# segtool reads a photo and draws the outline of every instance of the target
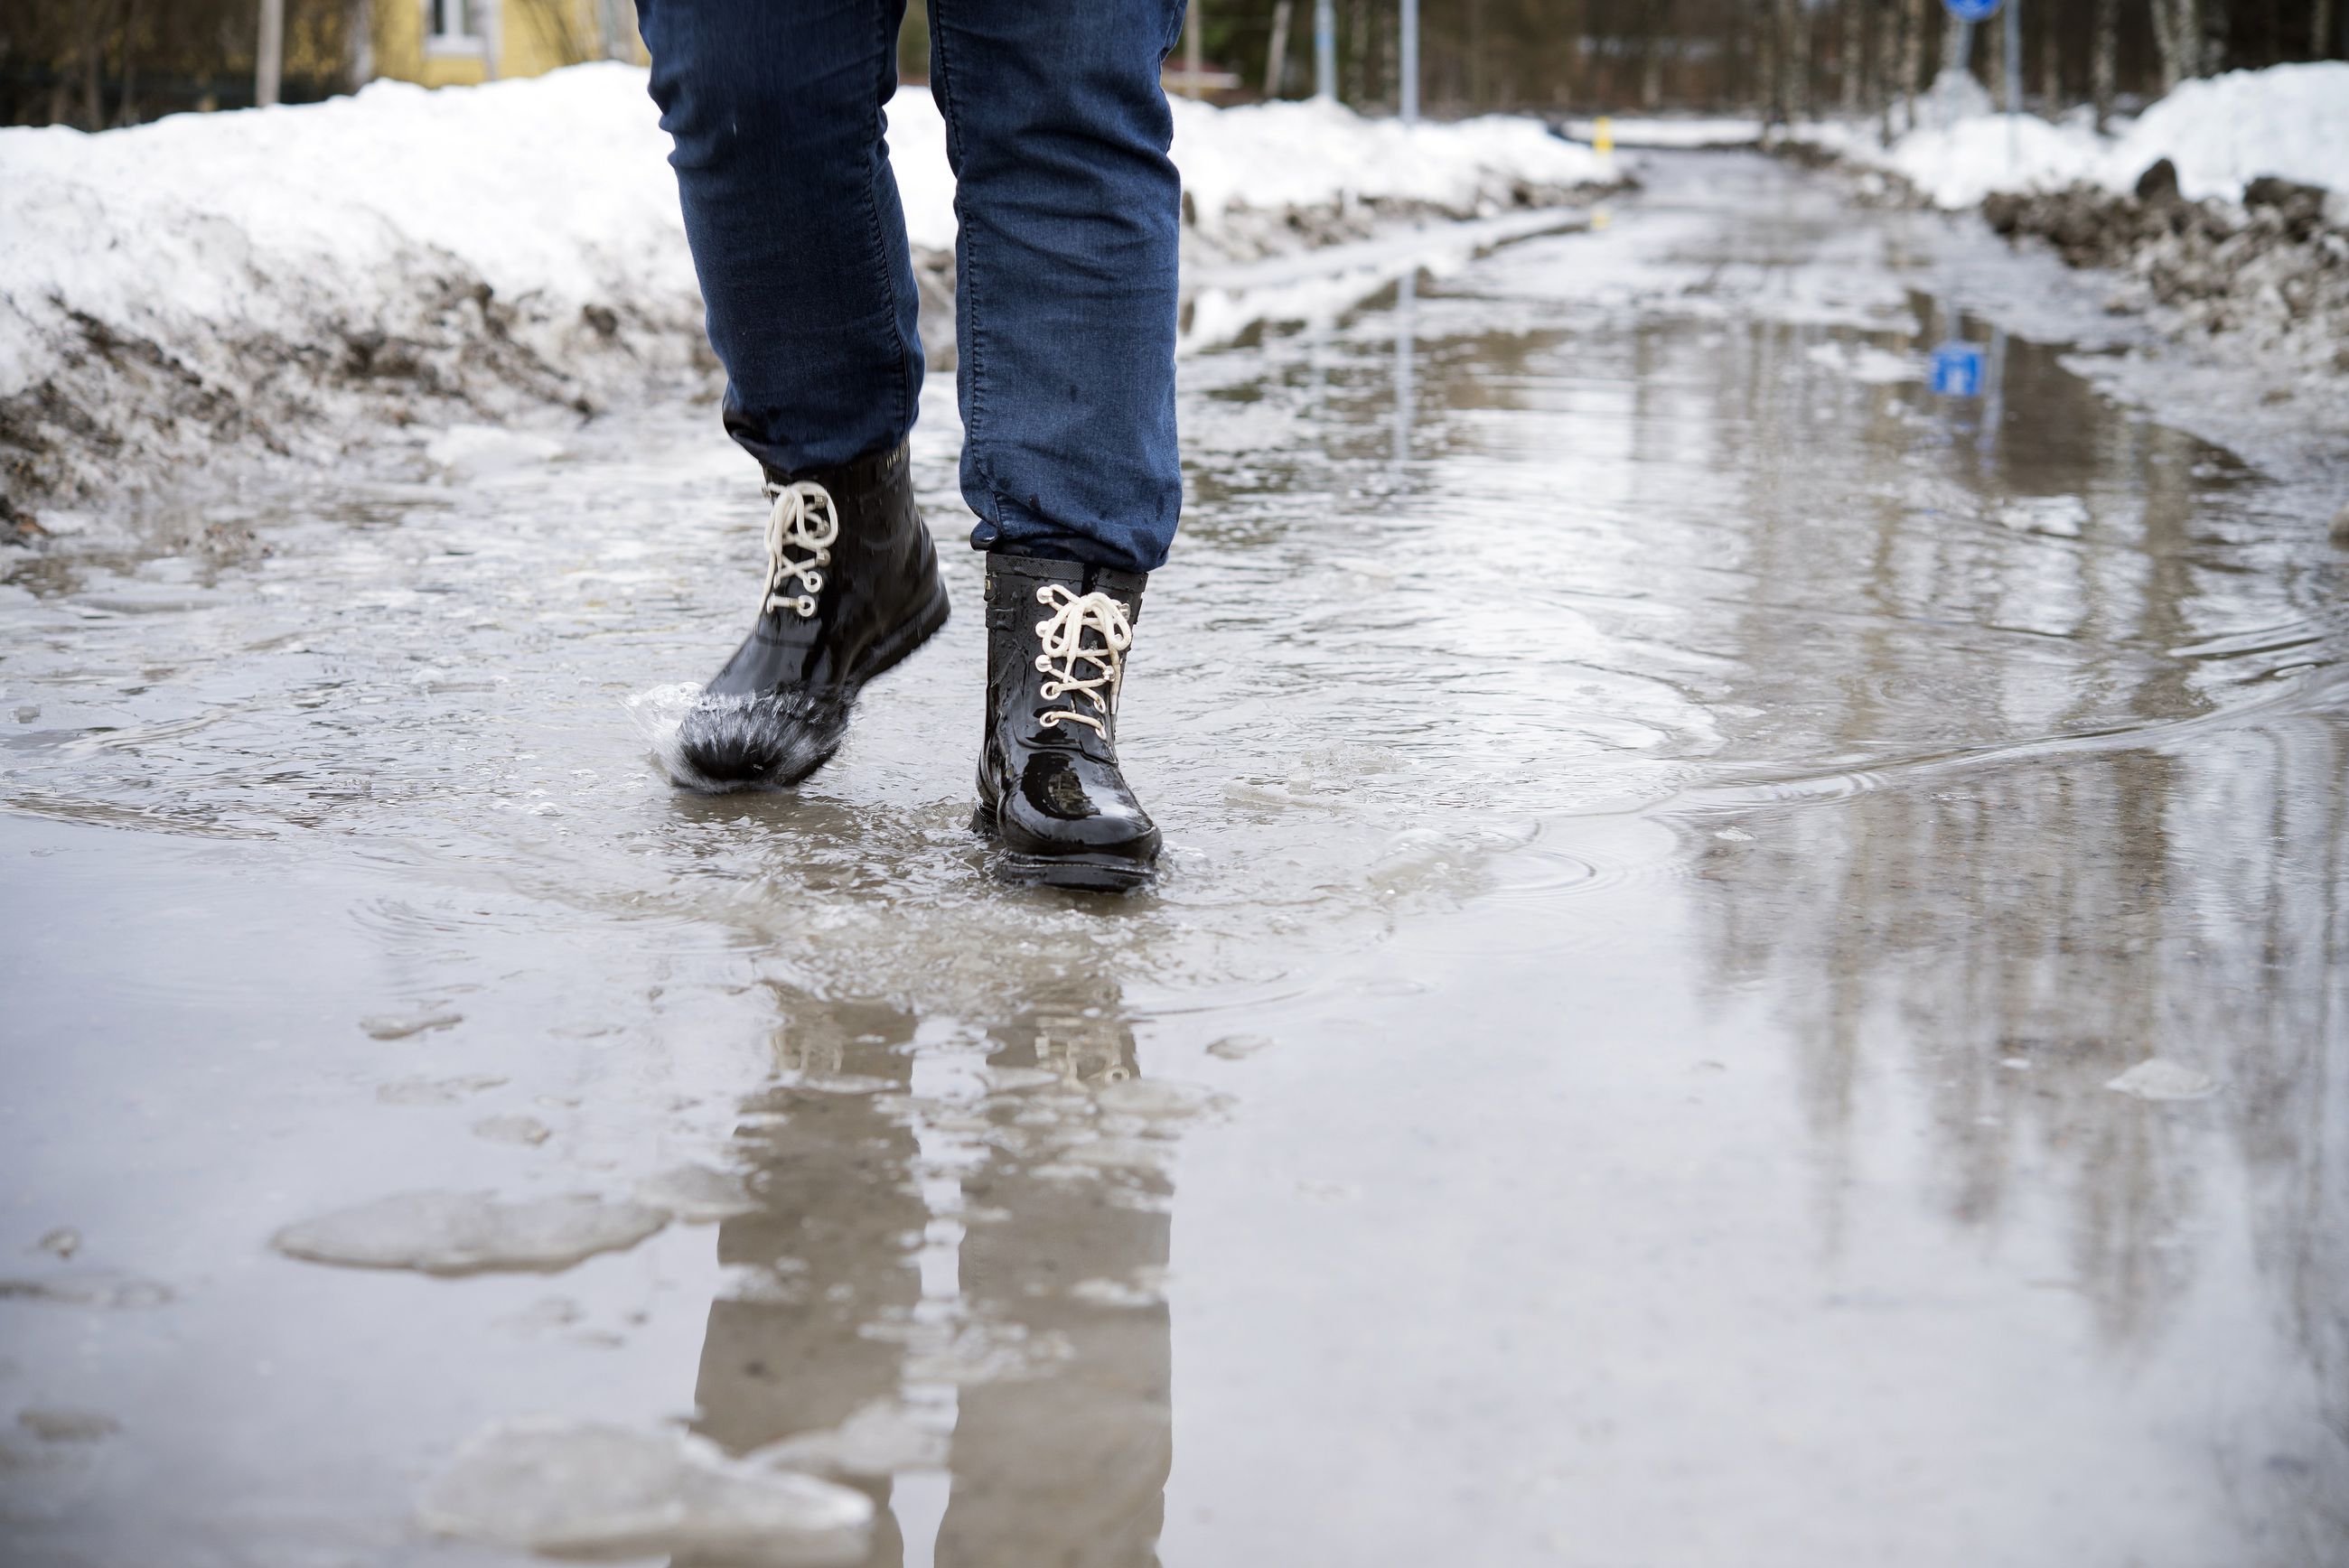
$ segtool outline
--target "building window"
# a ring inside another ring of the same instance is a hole
[[[475,12],[491,0],[422,0],[426,22],[426,46],[429,54],[479,56],[485,53],[485,43]]]

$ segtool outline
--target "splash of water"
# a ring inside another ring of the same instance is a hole
[[[697,685],[679,683],[650,688],[625,699],[630,718],[671,780],[683,788],[713,794],[787,788],[806,776],[838,750],[853,707],[853,698],[805,689],[740,696],[709,693]]]

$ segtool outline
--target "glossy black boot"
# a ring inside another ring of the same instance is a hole
[[[1142,573],[992,553],[987,562],[988,713],[978,772],[976,830],[992,834],[1002,847],[998,870],[1009,878],[1071,888],[1120,892],[1147,881],[1159,853],[1162,837],[1123,779],[1115,751],[1116,700],[1146,577]]]
[[[861,686],[910,655],[947,623],[949,607],[932,542],[914,500],[905,444],[840,467],[790,478],[770,475],[769,568],[757,623],[680,723],[678,746],[689,783],[714,789],[787,786],[806,778],[837,751]]]

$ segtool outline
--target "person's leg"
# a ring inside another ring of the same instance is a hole
[[[1173,126],[1158,73],[1182,24],[1182,0],[931,0],[933,89],[947,119],[949,156],[957,175],[959,398],[967,433],[961,478],[988,559],[988,687],[975,826],[997,839],[1004,873],[1067,887],[1125,890],[1146,881],[1160,852],[1160,833],[1124,780],[1116,751],[1117,699],[1147,573],[1165,560],[1182,500],[1173,398],[1180,185],[1168,154]]]
[[[709,339],[728,375],[726,428],[771,470],[786,475],[828,469],[895,446],[913,426],[924,365],[916,324],[916,295],[897,191],[884,147],[884,107],[896,88],[896,42],[905,0],[639,0],[640,26],[652,58],[650,89],[671,137],[688,235],[706,303]]]
[[[949,158],[957,174],[958,394],[965,428],[962,489],[979,519],[972,542],[981,549],[1142,572],[1160,566],[1174,538],[1182,495],[1173,404],[1180,184],[1168,153],[1173,126],[1158,73],[1182,26],[1182,0],[932,0],[932,90],[947,122]]]
[[[670,764],[680,781],[715,789],[793,784],[836,752],[862,686],[910,655],[945,623],[949,610],[930,537],[914,498],[905,442],[916,415],[922,368],[914,282],[899,201],[884,144],[884,107],[895,90],[903,0],[638,0],[653,65],[650,88],[672,139],[688,235],[707,303],[709,338],[728,373],[727,428],[763,465],[768,481],[767,571],[753,628],[681,720]]]

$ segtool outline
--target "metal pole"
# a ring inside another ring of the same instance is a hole
[[[2004,0],[2002,6],[2002,64],[2004,111],[2010,118],[2019,113],[2022,71],[2022,40],[2019,18],[2020,0]]]
[[[1400,116],[1405,125],[1415,124],[1419,117],[1419,0],[1402,0],[1401,27],[1400,92]]]
[[[281,87],[284,26],[284,0],[261,0],[259,10],[259,31],[255,67],[255,102],[258,107],[274,107],[279,102]]]
[[[1337,96],[1336,34],[1333,0],[1315,0],[1315,95],[1317,98],[1334,101]]]
[[[2005,0],[2002,8],[2002,69],[2010,170],[2020,170],[2019,132],[2017,118],[2021,98],[2022,56],[2021,29],[2019,20],[2020,0]]]

